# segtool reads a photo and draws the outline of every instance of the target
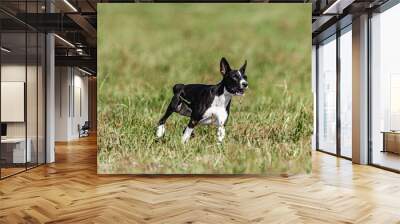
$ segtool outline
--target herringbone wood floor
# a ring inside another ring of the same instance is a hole
[[[96,171],[96,139],[92,137],[80,141],[57,145],[57,163],[40,167],[7,179],[0,181],[0,223],[173,223],[375,223],[400,223],[400,175],[371,167],[352,165],[351,162],[318,152],[313,154],[313,174],[288,177],[223,176],[193,176],[189,177],[153,176],[97,176]]]

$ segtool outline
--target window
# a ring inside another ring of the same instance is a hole
[[[336,153],[336,74],[336,36],[334,35],[319,45],[318,50],[318,120],[318,149],[332,153]]]
[[[340,154],[345,157],[352,158],[352,34],[351,25],[341,31],[340,42]]]
[[[398,54],[400,51],[400,34],[397,27],[400,20],[400,5],[397,5],[379,14],[374,14],[371,20],[371,53],[372,66],[371,77],[371,97],[370,101],[371,105],[371,137],[372,143],[371,160],[373,164],[393,169],[400,170],[400,100],[400,66]]]

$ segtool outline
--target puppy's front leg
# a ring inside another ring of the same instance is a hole
[[[226,112],[222,112],[218,114],[217,115],[217,124],[218,128],[217,133],[217,138],[219,143],[222,143],[225,136],[225,130],[224,125],[227,118],[227,114]]]
[[[185,129],[183,134],[181,142],[184,143],[186,143],[190,138],[194,128],[196,126],[197,122],[193,120],[190,120],[188,125]]]
[[[222,126],[218,126],[217,134],[218,142],[221,143],[222,143],[225,136],[225,129],[223,125]]]

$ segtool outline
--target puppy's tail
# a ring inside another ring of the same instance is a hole
[[[184,85],[185,84],[177,84],[173,86],[173,92],[174,94],[173,99],[171,103],[171,106],[177,110],[178,106],[181,102],[181,94],[183,93]]]
[[[174,95],[180,95],[183,90],[184,86],[184,84],[177,84],[173,86],[173,91]]]

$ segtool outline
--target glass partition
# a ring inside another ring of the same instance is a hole
[[[37,101],[38,102],[37,109],[37,127],[38,131],[37,136],[37,142],[38,152],[37,161],[39,165],[45,163],[46,156],[45,149],[46,145],[45,144],[45,103],[46,95],[45,97],[46,92],[45,90],[46,86],[45,81],[46,81],[45,76],[46,55],[45,48],[46,41],[44,33],[38,33],[38,63],[37,68],[38,72],[37,77],[37,88],[38,92]]]
[[[26,62],[27,58],[26,45],[26,32],[21,32],[3,33],[1,35],[1,95],[1,124],[2,128],[1,145],[1,156],[2,166],[1,174],[3,178],[25,170],[26,168],[26,163],[31,161],[31,152],[27,143],[26,109],[26,79],[27,71]]]
[[[336,54],[336,34],[319,45],[318,50],[318,120],[318,149],[327,152],[336,154]]]
[[[400,44],[399,46],[400,34],[397,29],[400,18],[400,5],[397,5],[381,13],[375,14],[371,19],[372,60],[371,85],[371,129],[372,150],[370,155],[371,162],[376,165],[396,170],[400,170],[400,83],[400,66],[398,54],[400,51]]]
[[[352,34],[351,25],[341,31],[341,35],[339,39],[340,43],[340,108],[340,151],[341,155],[348,158],[352,158]]]
[[[0,100],[1,140],[0,149],[0,177],[1,179],[37,166],[38,165],[45,163],[45,101],[46,87],[45,82],[46,78],[45,73],[46,56],[45,47],[46,43],[45,34],[1,12],[0,13],[0,45],[1,49],[0,66],[0,90],[1,95]],[[18,3],[18,8],[20,13],[27,12],[31,13],[42,12],[44,3],[43,1],[30,1],[26,7],[26,1],[22,1]]]
[[[37,139],[38,129],[38,99],[38,90],[37,86],[38,82],[38,51],[37,47],[38,43],[38,36],[36,32],[27,31],[27,83],[27,96],[26,100],[27,108],[26,106],[27,116],[27,150],[31,152],[30,155],[31,157],[27,164],[27,168],[33,167],[37,165],[38,155],[38,143]]]

